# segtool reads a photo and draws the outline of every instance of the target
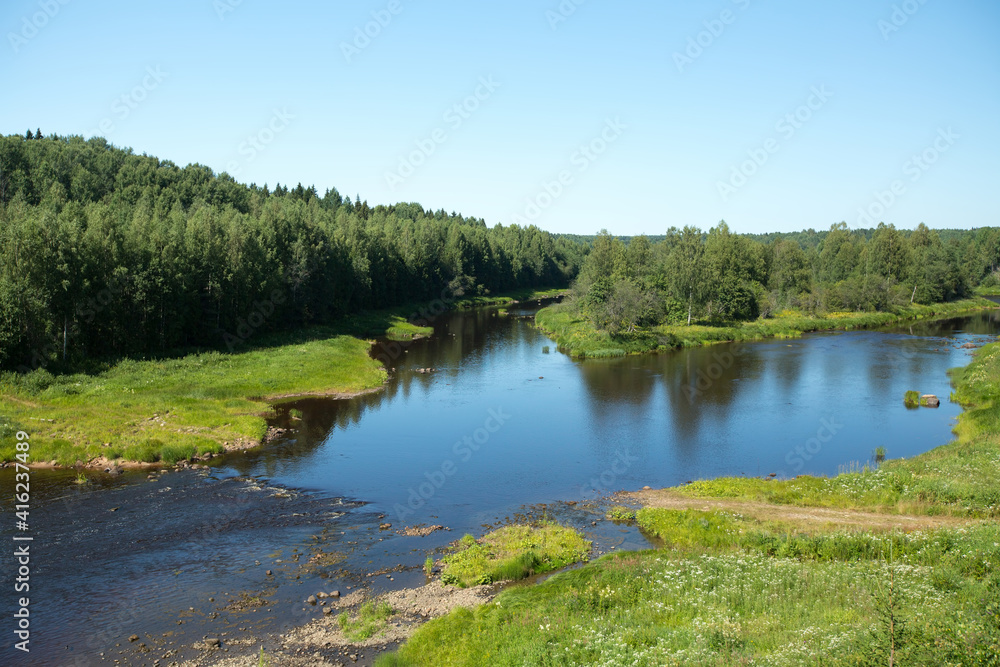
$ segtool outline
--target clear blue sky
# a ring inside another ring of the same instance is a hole
[[[823,3],[786,0],[645,1],[565,0],[569,16],[559,15],[559,0],[489,2],[375,0],[347,3],[245,0],[178,0],[160,3],[101,0],[6,0],[0,9],[0,71],[3,81],[0,132],[21,134],[28,127],[61,134],[105,134],[112,143],[183,164],[198,162],[245,182],[317,185],[376,203],[408,201],[482,217],[490,224],[530,221],[553,232],[659,234],[671,225],[709,227],[724,219],[739,232],[823,229],[840,220],[859,227],[859,208],[897,226],[968,227],[1000,224],[996,194],[1000,173],[1000,4],[993,0],[847,0]],[[369,24],[370,43],[354,40],[377,13],[386,25]],[[460,114],[452,108],[479,93]],[[923,153],[933,164],[911,162]]]

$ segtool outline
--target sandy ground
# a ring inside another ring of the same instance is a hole
[[[500,588],[496,585],[472,587],[464,589],[444,585],[436,580],[419,588],[394,591],[370,599],[363,591],[356,591],[342,598],[323,600],[336,611],[276,638],[280,647],[264,654],[270,667],[334,667],[371,665],[376,657],[383,652],[398,647],[421,625],[431,619],[445,615],[457,607],[471,608],[489,602]],[[344,636],[336,619],[339,614],[356,608],[369,599],[375,602],[387,602],[396,612],[388,621],[386,626],[374,636],[362,642],[353,642]],[[202,655],[196,659],[182,663],[180,667],[251,667],[258,664],[254,649],[261,642],[251,639],[235,644],[226,643],[218,647],[204,646]]]
[[[668,489],[656,490],[645,490],[619,494],[620,500],[636,502],[648,507],[658,507],[671,509],[718,510],[736,513],[762,521],[775,521],[794,522],[805,528],[825,529],[844,528],[888,530],[899,529],[909,531],[968,524],[970,520],[957,517],[908,515],[876,513],[853,510],[771,504],[767,503],[720,498],[690,498]]]

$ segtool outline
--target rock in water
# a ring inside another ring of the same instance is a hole
[[[921,404],[927,407],[931,407],[936,408],[940,406],[940,401],[938,397],[934,395],[929,394],[921,396]]]

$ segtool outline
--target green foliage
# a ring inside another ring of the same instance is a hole
[[[618,522],[631,522],[636,520],[636,510],[627,507],[615,506],[608,510],[607,517],[610,520]]]
[[[179,348],[242,350],[267,333],[338,321],[353,313],[439,299],[447,303],[509,291],[566,285],[578,272],[583,247],[532,227],[488,227],[482,219],[428,210],[413,202],[371,207],[365,201],[353,203],[332,189],[321,196],[314,187],[246,186],[198,164],[181,168],[168,161],[115,148],[99,137],[86,141],[78,137],[37,139],[0,136],[0,369],[77,368],[94,359],[149,355]],[[389,333],[406,339],[426,332],[401,321]]]
[[[656,242],[641,236],[625,240],[602,232],[592,239],[593,250],[585,260],[573,290],[576,311],[600,331],[615,336],[700,320],[706,324],[736,326],[790,309],[806,313],[809,318],[822,320],[825,314],[846,311],[857,313],[888,313],[904,316],[912,305],[948,302],[971,296],[975,286],[995,275],[1000,261],[1000,229],[994,228],[964,232],[933,231],[922,225],[910,233],[881,223],[877,229],[849,231],[845,223],[834,225],[829,232],[755,236],[734,234],[724,221],[705,234],[694,227],[672,228]]]
[[[920,407],[920,394],[916,391],[909,390],[905,392],[904,399],[904,405],[908,408],[916,408]]]
[[[472,535],[466,535],[458,542],[453,553],[443,558],[442,582],[463,587],[492,583],[500,581],[516,581],[536,573],[548,572],[585,559],[590,550],[590,543],[573,530],[553,524],[545,524],[537,526],[514,525],[501,528],[488,534],[478,541]]]

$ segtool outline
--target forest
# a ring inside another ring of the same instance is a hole
[[[936,232],[922,224],[908,232],[883,223],[873,230],[849,230],[844,222],[833,225],[829,231],[751,236],[732,233],[724,221],[705,233],[695,227],[673,228],[657,241],[640,236],[625,241],[603,232],[596,237],[575,284],[573,305],[600,330],[616,335],[659,324],[689,324],[696,320],[710,322],[738,322],[772,317],[787,310],[813,315],[841,312],[882,312],[913,304],[934,304],[968,297],[976,287],[997,287],[1000,262],[1000,228]]]
[[[521,288],[566,286],[578,272],[584,251],[582,244],[554,237],[534,227],[487,226],[484,220],[407,203],[371,207],[357,196],[353,202],[332,187],[320,195],[315,187],[244,184],[196,163],[182,168],[171,162],[110,145],[102,138],[44,136],[40,130],[0,138],[0,368],[26,371],[46,365],[72,367],[87,359],[159,354],[181,349],[231,349],[254,334],[333,322],[353,313],[426,301],[442,297],[478,296]]]
[[[0,368],[25,372],[42,366],[73,367],[87,360],[205,348],[233,350],[257,334],[331,323],[354,313],[427,301],[448,294],[455,298],[481,296],[522,288],[574,286],[573,306],[598,329],[615,335],[654,325],[765,319],[788,309],[809,314],[849,311],[887,311],[909,304],[931,304],[963,298],[978,287],[999,285],[1000,229],[905,231],[881,223],[877,229],[851,230],[842,222],[827,231],[758,235],[734,234],[724,221],[706,233],[694,227],[671,227],[664,236],[636,237],[553,235],[532,226],[488,226],[484,220],[410,203],[370,206],[357,195],[353,201],[332,188],[245,185],[196,163],[185,167],[108,144],[103,138],[45,136],[38,130],[0,138]]]

